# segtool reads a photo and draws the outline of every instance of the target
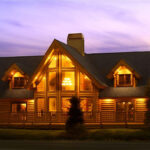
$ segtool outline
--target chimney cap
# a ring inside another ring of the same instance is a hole
[[[82,33],[71,33],[69,34],[68,35],[68,39],[67,37],[68,41],[70,39],[84,39],[84,37]]]

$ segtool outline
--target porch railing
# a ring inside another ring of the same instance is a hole
[[[19,113],[13,113],[3,112],[5,113],[0,113],[0,123],[51,123],[65,123],[68,117],[67,113],[65,112],[59,112],[37,113],[33,112]],[[107,111],[104,111],[100,112],[84,112],[83,115],[85,124],[86,123],[96,123],[100,124],[115,123],[143,123],[144,121],[145,115],[145,111],[127,112],[129,113],[123,112]]]

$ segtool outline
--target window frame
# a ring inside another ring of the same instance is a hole
[[[94,109],[94,99],[93,101],[92,97],[80,96],[80,103],[81,105],[81,101],[85,99],[87,100],[86,107],[86,111],[81,111],[84,113],[90,113],[94,111],[93,107]],[[89,112],[88,105],[88,100],[91,101],[92,106],[92,110],[90,111]],[[80,104],[80,108],[82,109],[81,106]],[[88,109],[88,110],[87,111],[87,109]]]
[[[48,112],[53,113],[53,112],[57,112],[57,97],[53,96],[54,97],[48,97]],[[51,98],[55,98],[55,111],[50,111],[50,100]]]
[[[70,110],[66,111],[63,111],[62,106],[63,108],[63,98],[70,100],[71,98],[71,96],[61,96],[61,112],[66,113],[70,112],[68,111]],[[70,103],[70,105],[71,105],[71,104]]]
[[[78,84],[80,93],[82,93],[87,92],[85,93],[89,92],[87,93],[92,92],[93,92],[93,85],[92,81],[86,74],[79,71],[79,86]],[[89,79],[91,83],[91,89],[89,90],[81,90],[81,83],[80,74],[86,75]]]
[[[61,87],[61,92],[75,92],[76,90],[76,70],[72,70],[68,69],[70,70],[62,70],[61,73],[61,77],[60,81]],[[62,84],[63,80],[62,75],[64,72],[73,72],[74,74],[74,89],[72,90],[63,90],[63,85]]]
[[[61,56],[61,64],[60,62],[61,66],[60,64],[61,69],[75,69],[75,65],[71,59],[71,58],[66,55],[67,54],[62,53],[60,54]],[[73,67],[64,67],[63,64],[63,55],[70,59],[71,63],[72,63]]]
[[[52,93],[56,93],[56,92],[58,88],[58,74],[56,69],[48,69],[48,74],[47,85],[48,83],[47,89],[48,87],[48,92]],[[54,90],[50,90],[50,84],[49,86],[50,82],[49,84],[50,80],[49,78],[50,74],[51,73],[55,73],[56,77],[55,75],[55,85],[56,83],[55,88]]]
[[[132,87],[133,85],[133,75],[131,74],[117,74],[116,77],[116,83],[117,87]],[[127,76],[130,75],[130,83],[125,82],[127,81]],[[121,85],[120,82],[120,76],[123,76],[123,82]]]
[[[28,105],[27,107],[27,102],[12,102],[11,105],[11,113],[27,113],[27,112],[28,108],[27,110]],[[25,112],[19,112],[21,111],[17,112],[19,111],[15,112],[12,112],[12,105],[15,104],[20,105],[18,104],[22,105],[20,104],[26,104],[26,107]]]

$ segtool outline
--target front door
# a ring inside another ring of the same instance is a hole
[[[130,101],[117,101],[116,104],[116,121],[119,122],[133,122],[134,120],[134,103],[131,99]]]

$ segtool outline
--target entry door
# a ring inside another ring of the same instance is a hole
[[[119,122],[133,122],[134,120],[134,105],[133,101],[120,101],[116,102],[116,121]]]

